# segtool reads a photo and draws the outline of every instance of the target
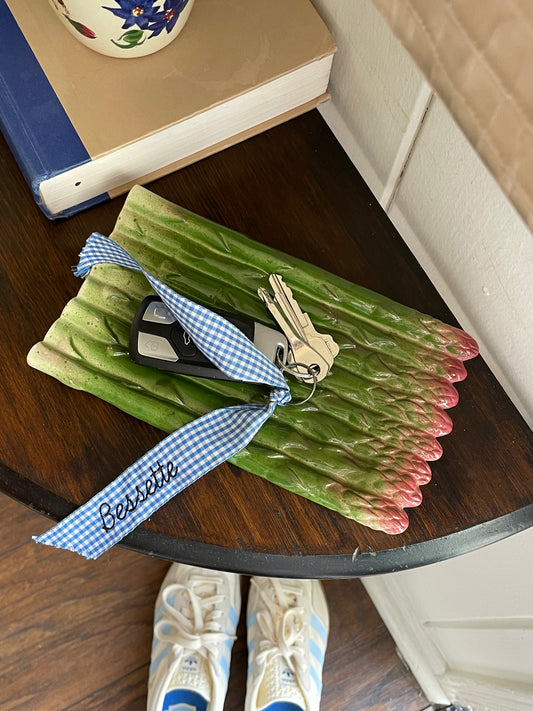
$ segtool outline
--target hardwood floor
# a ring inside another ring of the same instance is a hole
[[[87,561],[74,554],[35,544],[30,538],[50,527],[46,519],[0,494],[0,708],[4,711],[141,711],[146,708],[146,688],[152,633],[153,605],[168,562],[116,548],[96,561]],[[396,655],[393,641],[358,580],[333,580],[324,583],[330,609],[331,629],[324,670],[324,688],[321,711],[420,711],[431,708],[414,679]],[[230,683],[224,711],[237,711],[243,708],[246,666],[245,628],[242,614],[234,650]]]

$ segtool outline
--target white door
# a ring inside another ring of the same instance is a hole
[[[428,699],[434,703],[467,706],[479,711],[527,711],[533,708],[533,528],[482,549],[441,563],[408,571],[366,578],[363,583],[394,638],[400,653],[410,667]]]

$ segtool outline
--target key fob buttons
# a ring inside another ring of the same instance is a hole
[[[173,362],[178,361],[178,356],[167,339],[163,337],[149,333],[143,332],[138,332],[137,349],[139,354],[146,357],[155,358]]]

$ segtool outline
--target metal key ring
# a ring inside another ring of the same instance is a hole
[[[315,392],[317,384],[317,374],[310,365],[298,362],[294,362],[289,364],[284,364],[278,358],[278,364],[282,372],[288,372],[301,382],[312,378],[313,381],[311,393],[304,399],[300,401],[286,403],[289,405],[302,405],[309,401]],[[303,376],[301,373],[293,372],[296,368],[305,368],[309,374]]]

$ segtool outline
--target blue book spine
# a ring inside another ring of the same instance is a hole
[[[36,202],[48,218],[65,217],[108,199],[109,195],[104,193],[82,203],[77,204],[58,214],[51,214],[42,200],[39,188],[41,181],[92,160],[89,155],[16,21],[4,0],[0,0],[0,128],[21,170],[33,193]]]

